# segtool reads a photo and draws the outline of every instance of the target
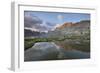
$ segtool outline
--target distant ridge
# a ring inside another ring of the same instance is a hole
[[[70,22],[66,22],[63,24],[55,28],[58,29],[63,29],[67,27],[86,27],[90,25],[90,20],[85,20],[78,22],[74,23]]]
[[[74,25],[73,24],[72,22],[65,22],[65,23],[55,28],[58,29],[62,29],[66,27],[70,27]]]

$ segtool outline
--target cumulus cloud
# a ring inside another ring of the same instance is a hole
[[[55,23],[47,22],[45,23],[49,26],[55,26]]]
[[[51,30],[51,31],[55,29],[54,26],[55,28],[56,23],[46,22],[46,24],[49,30]]]
[[[44,21],[38,17],[33,14],[31,13],[33,12],[25,12],[24,17],[24,24],[25,28],[33,30],[38,30],[39,31],[46,32],[52,30],[52,29],[55,25],[55,24],[50,22]]]
[[[36,31],[36,29],[40,31],[46,31],[48,29],[44,26],[42,26],[43,22],[41,19],[34,15],[30,12],[26,12],[24,16],[24,24],[25,28],[28,28],[34,30],[35,29]]]
[[[34,26],[38,26],[36,25],[42,24],[42,20],[35,16],[34,16],[30,13],[31,14],[27,13],[24,15],[24,23],[25,27],[29,27],[32,28]]]

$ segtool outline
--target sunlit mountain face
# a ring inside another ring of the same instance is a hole
[[[91,26],[90,25],[90,20],[82,20],[82,21],[74,23],[70,22],[66,22],[61,25],[55,27],[55,29],[62,29],[67,27],[71,28],[69,27],[78,27],[83,28]]]
[[[58,27],[59,27],[65,23],[69,23],[69,22],[73,23],[80,22],[82,20],[90,20],[90,14],[80,13],[68,13],[54,12],[45,12],[31,11],[25,11],[24,14],[24,23],[25,29],[29,29],[33,31],[36,31],[48,33],[48,31],[53,31]]]
[[[77,59],[86,59],[90,58],[90,22],[91,22],[90,18],[90,14],[86,13],[75,13],[53,12],[29,11],[24,11],[24,60],[25,62],[30,61],[35,61],[52,60],[57,60],[72,59],[70,60]]]

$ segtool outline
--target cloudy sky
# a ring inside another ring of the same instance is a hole
[[[45,12],[31,11],[24,11],[24,25],[26,29],[29,29],[37,31],[46,32],[50,30],[53,30],[55,26],[63,24],[65,22],[78,22],[82,20],[90,20],[90,14],[78,13],[65,13],[51,12]]]

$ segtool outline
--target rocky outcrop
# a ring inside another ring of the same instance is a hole
[[[70,36],[71,34],[71,36],[75,35],[79,35],[80,36],[85,34],[89,34],[90,32],[90,21],[89,20],[85,20],[83,21],[82,21],[74,23],[68,22],[70,23],[65,22],[65,23],[57,27],[56,28],[55,30],[48,33],[49,36],[52,37],[57,37]]]
[[[90,21],[89,20],[85,20],[83,21],[82,21],[74,23],[70,22],[66,22],[60,26],[56,27],[56,29],[62,29],[66,28],[73,27],[85,28],[90,26]]]
[[[56,29],[62,29],[66,27],[70,27],[74,25],[73,24],[72,22],[66,23],[68,22],[64,23],[63,25],[56,27]]]

